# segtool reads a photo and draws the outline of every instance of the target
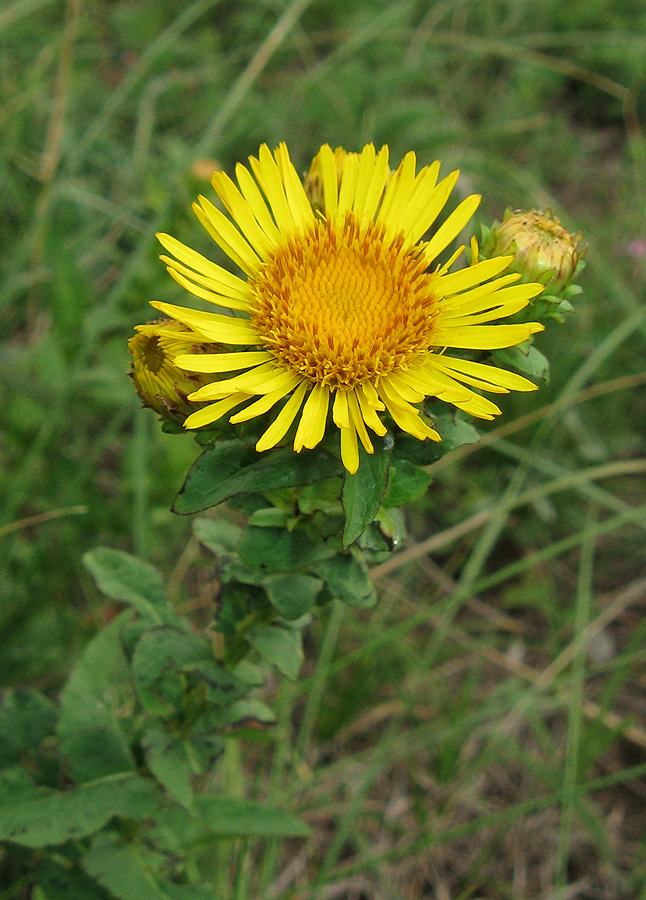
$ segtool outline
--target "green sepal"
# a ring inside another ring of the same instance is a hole
[[[255,493],[310,484],[322,478],[329,477],[340,472],[340,464],[333,456],[322,450],[308,451],[298,454],[287,448],[274,450],[270,453],[259,454],[251,447],[238,440],[228,440],[203,453],[195,462],[174,502],[173,511],[183,515],[203,511],[241,493]]]
[[[548,359],[535,347],[528,342],[511,348],[493,351],[492,355],[496,362],[503,366],[511,368],[534,382],[549,383],[550,373],[550,365]]]
[[[393,442],[391,437],[387,435],[385,439],[375,442],[374,454],[368,454],[359,444],[359,467],[354,475],[345,472],[342,501],[346,519],[343,534],[343,546],[347,547],[356,541],[375,518],[383,501],[386,490]]]

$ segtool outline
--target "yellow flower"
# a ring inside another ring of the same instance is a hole
[[[294,451],[317,447],[325,432],[330,404],[334,423],[340,431],[341,460],[351,474],[359,468],[358,440],[369,454],[374,451],[368,429],[382,437],[387,431],[379,413],[387,412],[400,428],[419,439],[441,440],[419,407],[426,397],[437,397],[479,418],[492,419],[501,409],[470,387],[498,393],[533,390],[536,386],[517,374],[445,354],[446,348],[485,350],[514,346],[544,327],[538,323],[490,324],[517,312],[542,290],[540,285],[515,284],[518,274],[502,275],[512,257],[484,260],[450,274],[449,269],[463,247],[446,264],[428,268],[469,222],[481,199],[475,195],[463,200],[426,242],[421,240],[439,217],[459,176],[454,171],[438,183],[439,161],[416,172],[415,153],[409,152],[391,176],[387,149],[366,145],[360,154],[335,155],[327,144],[321,148],[312,166],[321,173],[323,196],[322,210],[316,213],[282,143],[273,154],[265,144],[247,167],[236,167],[237,185],[222,171],[213,174],[212,183],[230,217],[201,196],[193,209],[206,231],[245,275],[237,277],[165,233],[157,236],[170,256],[161,256],[173,278],[193,295],[232,311],[235,315],[198,311],[156,301],[151,305],[202,335],[204,341],[231,345],[231,352],[179,354],[174,364],[193,373],[232,374],[189,395],[190,400],[210,403],[187,418],[186,428],[202,428],[241,406],[229,421],[243,422],[282,406],[255,446],[261,452],[281,442],[298,416]]]
[[[188,415],[195,411],[195,404],[187,400],[187,396],[218,377],[191,374],[176,367],[173,361],[178,354],[202,352],[218,352],[218,344],[206,344],[201,336],[173,320],[162,319],[136,327],[137,333],[127,342],[132,357],[131,376],[138,394],[144,406],[150,408],[164,419],[183,423]]]

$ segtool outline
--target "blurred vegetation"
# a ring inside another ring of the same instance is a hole
[[[457,192],[482,192],[481,221],[500,219],[506,206],[551,208],[571,231],[584,230],[589,247],[584,297],[565,327],[551,326],[539,343],[552,362],[551,382],[536,395],[504,399],[504,417],[483,449],[441,461],[426,497],[409,512],[410,529],[418,543],[489,510],[458,543],[438,540],[433,552],[380,575],[383,598],[377,611],[323,624],[311,637],[310,659],[323,640],[322,660],[305,687],[285,689],[275,757],[250,761],[261,772],[266,764],[275,797],[287,793],[308,812],[319,836],[291,872],[270,852],[258,863],[261,884],[281,897],[537,897],[580,882],[580,897],[646,898],[643,781],[646,748],[644,660],[645,483],[638,459],[645,454],[646,224],[646,10],[641,0],[357,0],[196,0],[14,0],[0,8],[0,314],[3,324],[0,352],[0,569],[0,684],[33,684],[54,693],[89,636],[110,616],[80,565],[81,553],[99,544],[132,551],[154,562],[179,585],[179,599],[213,592],[209,563],[193,546],[189,521],[168,511],[197,448],[190,437],[163,434],[149,411],[142,412],[129,382],[126,342],[135,324],[153,318],[148,299],[177,301],[178,289],[159,262],[154,232],[163,229],[213,254],[189,208],[195,194],[209,191],[208,173],[284,139],[302,170],[323,141],[357,150],[367,141],[389,144],[395,162],[410,148],[463,173]],[[537,409],[535,423],[506,434],[504,426]],[[608,608],[586,653],[579,637]],[[584,401],[577,392],[623,377]],[[504,502],[529,490],[535,494],[513,509]],[[294,721],[303,723],[294,747],[290,738]]]

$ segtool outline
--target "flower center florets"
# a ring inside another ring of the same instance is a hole
[[[305,233],[294,237],[280,247],[271,261],[261,270],[254,283],[256,301],[252,318],[266,348],[291,369],[314,383],[349,389],[366,380],[378,378],[402,367],[413,357],[429,348],[439,308],[435,277],[427,272],[418,248],[402,251],[403,237],[385,243],[383,227],[372,224],[361,230],[355,217],[349,214],[343,227],[336,227],[329,221],[318,221]]]

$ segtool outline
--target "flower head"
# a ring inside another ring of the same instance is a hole
[[[374,450],[368,429],[382,437],[387,430],[380,414],[388,414],[400,428],[419,439],[441,440],[420,407],[426,397],[437,397],[479,418],[492,419],[501,409],[472,387],[495,393],[534,390],[534,384],[516,374],[446,354],[446,348],[485,350],[514,346],[544,327],[538,323],[492,324],[519,311],[543,289],[539,284],[516,284],[519,274],[502,274],[512,257],[485,260],[454,272],[448,270],[463,248],[442,266],[434,262],[472,218],[481,198],[473,194],[461,202],[426,242],[422,240],[441,213],[459,176],[457,171],[438,181],[439,161],[416,172],[415,153],[408,153],[394,173],[389,170],[387,146],[377,153],[370,143],[358,154],[345,154],[324,144],[311,166],[318,185],[316,197],[305,189],[292,164],[284,143],[273,154],[265,144],[247,167],[236,166],[237,185],[224,172],[215,172],[211,181],[229,216],[201,196],[193,209],[207,232],[244,274],[239,278],[165,233],[157,236],[169,255],[161,256],[173,278],[190,293],[234,314],[202,312],[161,302],[151,304],[209,341],[231,346],[228,352],[179,353],[174,365],[189,372],[224,376],[189,395],[189,400],[209,403],[188,417],[186,428],[206,426],[239,407],[229,420],[236,424],[278,409],[255,448],[262,452],[280,443],[296,420],[294,451],[317,446],[325,434],[329,413],[340,432],[341,458],[349,473],[358,470],[358,441],[369,454]]]
[[[525,282],[535,281],[543,284],[548,292],[560,293],[572,280],[586,249],[580,247],[582,233],[571,234],[563,227],[559,219],[549,211],[545,212],[536,210],[512,212],[508,209],[502,222],[494,227],[485,248],[487,255],[512,254],[514,258],[510,266],[510,271],[518,272]]]
[[[178,354],[206,352],[217,352],[218,344],[207,345],[201,336],[174,320],[160,319],[145,325],[136,326],[137,333],[129,340],[128,345],[133,360],[130,373],[139,396],[145,406],[150,408],[164,419],[182,424],[188,415],[195,411],[195,404],[190,402],[186,397],[205,384],[214,380],[217,376],[207,377],[197,374],[192,374],[176,367],[173,361]]]

